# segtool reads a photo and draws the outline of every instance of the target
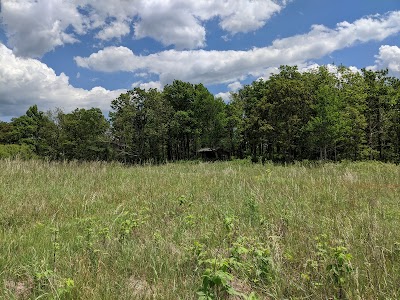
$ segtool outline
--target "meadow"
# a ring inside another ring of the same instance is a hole
[[[34,161],[2,160],[0,166],[0,299],[369,299],[400,299],[400,166],[378,162],[300,163],[289,165],[255,164],[245,161],[220,162],[214,163],[190,162],[126,167],[116,163],[70,163]]]

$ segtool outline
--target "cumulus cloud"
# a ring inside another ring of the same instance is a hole
[[[398,76],[400,75],[400,47],[396,46],[382,45],[379,49],[379,53],[376,57],[376,65],[370,68],[373,69],[379,69],[386,68],[392,73]]]
[[[85,68],[94,69],[98,71],[108,72],[125,71],[130,71],[133,69],[140,69],[141,62],[139,58],[135,56],[131,50],[125,47],[108,47],[95,53],[91,54],[91,60],[89,60],[81,57],[75,57],[75,62],[80,66]],[[96,68],[91,67],[91,61],[96,61]]]
[[[59,0],[36,1],[32,0],[4,0],[2,6],[1,17],[6,29],[6,33],[8,37],[8,43],[14,50],[17,55],[36,57],[40,57],[45,53],[54,49],[58,46],[69,43],[74,43],[78,41],[72,33],[68,33],[67,30],[71,25],[77,33],[84,33],[84,27],[82,23],[81,17],[76,8],[72,3]]]
[[[242,87],[242,84],[238,81],[228,84],[228,88],[232,91],[234,92],[238,90]]]
[[[240,1],[236,0],[228,3],[221,1],[224,8],[220,10],[221,14],[221,20],[220,24],[221,28],[231,33],[247,32],[255,30],[264,26],[267,20],[283,8],[284,2],[279,3],[271,1]]]
[[[106,111],[109,109],[111,100],[119,96],[124,90],[109,91],[101,87],[95,87],[90,90],[76,88],[69,84],[69,78],[63,73],[58,75],[50,68],[36,59],[18,57],[9,49],[4,45],[0,43],[0,104],[2,108],[0,112],[0,116],[22,115],[30,105],[37,104],[41,110],[45,110],[59,107],[68,111],[81,107],[85,108],[98,107]]]
[[[130,27],[128,23],[126,22],[120,22],[116,21],[106,26],[103,29],[97,33],[95,37],[102,40],[110,40],[114,38],[120,38],[130,33]]]
[[[148,1],[141,4],[140,20],[134,24],[136,38],[150,37],[159,41],[166,46],[174,44],[178,49],[189,48],[199,48],[205,46],[206,31],[200,22],[193,14],[193,13],[177,5],[172,5],[170,1]]]
[[[232,93],[236,92],[244,86],[238,81],[236,81],[227,85],[227,88],[230,90],[227,92],[221,92],[216,94],[215,97],[224,99],[223,100],[223,101],[228,102],[232,99],[231,98]]]
[[[262,27],[276,13],[280,12],[286,5],[286,1],[272,0],[211,0],[207,1],[189,0],[177,0],[173,1],[157,0],[138,0],[134,1],[118,0],[111,1],[106,0],[3,0],[0,16],[5,25],[9,46],[19,55],[33,57],[39,57],[61,45],[77,42],[81,36],[92,33],[96,39],[107,40],[124,36],[130,33],[133,27],[135,38],[151,37],[166,46],[173,45],[179,49],[192,49],[204,47],[206,43],[206,33],[205,22],[214,18],[218,18],[220,27],[230,34],[253,31]]]
[[[138,87],[145,90],[153,89],[157,89],[160,91],[162,91],[164,87],[163,86],[160,81],[155,81],[145,82],[139,81],[132,84],[132,88]]]
[[[144,56],[135,55],[130,49],[123,47],[109,47],[92,54],[88,57],[74,57],[78,66],[95,70],[107,72],[124,71],[141,72],[145,71],[149,73],[158,75],[162,84],[171,83],[175,78],[196,83],[202,82],[206,84],[225,83],[230,83],[243,80],[247,76],[260,77],[270,73],[283,64],[294,64],[301,65],[311,60],[320,58],[337,50],[352,46],[357,43],[366,42],[374,40],[379,41],[400,31],[400,12],[396,11],[385,15],[370,16],[357,20],[353,23],[344,22],[337,24],[336,28],[331,29],[321,25],[314,25],[308,33],[273,41],[272,45],[262,48],[256,48],[246,51],[212,51],[198,50],[182,51],[170,50]]]
[[[219,19],[219,24],[221,28],[231,34],[254,31],[264,26],[268,20],[276,13],[280,12],[286,5],[286,1],[258,0],[228,0],[222,1],[218,0],[210,1],[184,0],[169,1],[159,0],[152,1],[138,1],[138,15],[140,19],[135,25],[135,36],[138,38],[148,36],[160,41],[165,45],[174,45],[178,48],[187,48],[191,49],[204,47],[206,44],[206,30],[203,23],[215,17]]]
[[[215,95],[216,98],[222,98],[223,101],[227,103],[228,102],[232,99],[231,98],[232,92],[221,92]]]

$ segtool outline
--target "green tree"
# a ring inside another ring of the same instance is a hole
[[[77,109],[72,112],[67,114],[60,112],[58,117],[60,129],[60,145],[61,157],[62,159],[93,160],[105,160],[109,159],[110,150],[109,141],[107,134],[110,125],[103,115],[100,109],[96,108],[92,108],[90,109]]]
[[[12,123],[9,123],[0,121],[0,143],[3,144],[10,144],[14,142],[13,134],[12,134],[14,130]]]
[[[193,104],[195,100],[195,86],[190,83],[176,80],[170,85],[165,85],[163,94],[165,99],[171,106],[174,112],[168,127],[169,131],[168,132],[168,159],[170,160],[189,159],[195,156],[196,148],[196,143],[199,133],[196,129],[196,125],[194,117]]]
[[[168,147],[169,159],[173,160],[180,159],[191,159],[196,157],[196,153],[199,148],[203,147],[222,148],[224,145],[224,140],[226,120],[225,105],[222,99],[216,98],[201,84],[193,84],[176,80],[170,85],[165,86],[163,95],[165,99],[170,105],[173,111],[168,128]]]
[[[112,126],[112,137],[117,159],[129,163],[151,160],[160,161],[166,161],[167,155],[168,123],[173,113],[169,103],[165,100],[160,92],[155,89],[151,89],[148,91],[138,88],[132,90],[120,95],[117,99],[113,100],[111,106],[110,118]]]
[[[385,159],[384,149],[386,142],[385,135],[386,127],[385,125],[388,117],[387,113],[391,105],[391,100],[388,81],[389,79],[388,74],[388,70],[373,71],[364,69],[362,71],[366,85],[366,90],[367,94],[366,101],[366,109],[365,114],[367,122],[367,126],[366,130],[367,134],[368,147],[370,159]]]
[[[264,155],[266,149],[273,141],[272,132],[273,128],[271,123],[272,119],[270,117],[272,104],[267,96],[268,92],[268,82],[261,80],[253,82],[251,85],[247,85],[232,95],[233,100],[230,106],[230,117],[229,119],[231,139],[241,140],[240,136],[242,135],[241,148],[240,146],[241,152],[252,156],[254,161],[258,160],[258,156]],[[231,130],[235,128],[235,132]]]
[[[340,137],[340,144],[338,148],[340,149],[339,159],[350,159],[355,160],[367,158],[366,155],[366,133],[365,131],[367,124],[365,116],[366,104],[366,98],[367,96],[365,82],[363,76],[357,72],[353,72],[348,68],[341,66],[339,69],[339,94],[342,104],[340,112],[342,117],[343,125],[342,127],[343,131]]]
[[[146,99],[144,108],[145,112],[146,123],[144,129],[144,135],[146,138],[146,152],[145,160],[153,160],[156,162],[163,162],[167,160],[168,154],[167,150],[168,142],[168,124],[172,115],[172,108],[163,97],[162,93],[155,89],[150,89],[146,94]]]
[[[313,102],[313,92],[312,87],[302,74],[297,69],[297,67],[285,66],[280,66],[280,74],[272,75],[268,83],[268,87],[266,96],[271,110],[271,126],[273,130],[272,148],[275,153],[274,159],[286,161],[291,161],[304,158],[304,153],[307,153],[307,148],[305,127],[309,120],[311,115],[311,106]]]
[[[311,104],[312,112],[311,118],[308,122],[306,128],[310,142],[308,147],[319,150],[319,158],[323,160],[332,159],[337,160],[337,147],[344,133],[344,115],[342,114],[343,104],[339,95],[338,84],[338,79],[336,75],[332,73],[325,67],[320,67],[317,72],[308,75],[315,75],[313,79],[315,82],[315,94],[313,103]],[[329,157],[328,153],[334,153],[332,154]]]
[[[225,149],[229,150],[230,154],[237,157],[242,158],[244,157],[245,148],[244,133],[243,105],[243,103],[237,99],[237,93],[232,93],[232,101],[225,106],[225,112],[226,117],[225,128],[225,137],[223,141]]]
[[[391,77],[388,81],[389,87],[390,103],[390,107],[387,113],[387,117],[385,126],[386,130],[385,133],[387,137],[386,149],[386,158],[391,161],[400,162],[400,79]]]
[[[194,85],[194,100],[192,105],[193,109],[193,116],[195,124],[196,140],[196,151],[198,148],[207,147],[218,148],[223,147],[223,138],[225,133],[224,130],[226,123],[225,104],[221,98],[215,98],[202,84]]]
[[[32,105],[27,111],[25,115],[12,119],[11,125],[12,131],[8,134],[9,141],[13,143],[29,145],[38,156],[53,159],[57,157],[57,148],[58,128],[50,118],[50,117],[43,112],[38,110],[37,105]]]

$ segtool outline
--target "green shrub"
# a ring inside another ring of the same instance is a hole
[[[21,145],[15,144],[0,144],[0,159],[6,159],[8,158],[13,159],[17,158],[24,159],[28,159],[35,158],[36,156],[31,146],[25,144]]]

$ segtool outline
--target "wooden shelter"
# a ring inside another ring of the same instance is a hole
[[[197,151],[197,152],[202,159],[206,161],[223,160],[228,160],[230,157],[230,153],[220,148],[215,149],[213,148],[202,148]]]

